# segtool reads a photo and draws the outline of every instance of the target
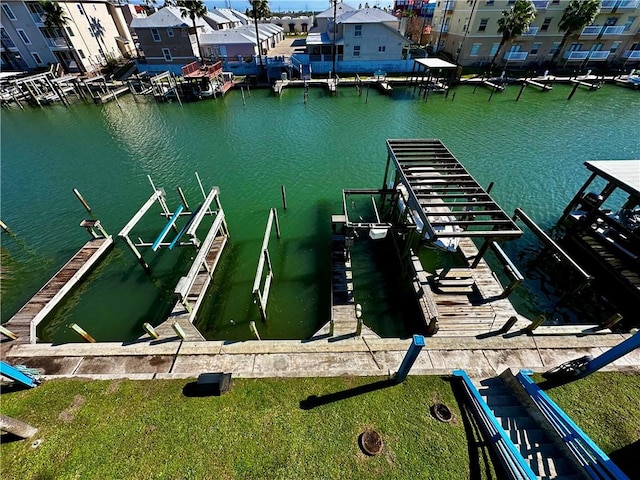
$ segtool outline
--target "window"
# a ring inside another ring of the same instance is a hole
[[[167,61],[172,61],[172,57],[171,54],[170,49],[166,48],[163,48],[162,51],[164,58]]]
[[[166,31],[167,36],[172,38],[174,35],[173,28],[167,28]],[[154,36],[154,40],[155,42],[155,38]]]
[[[489,56],[490,55],[492,58],[497,52],[500,44],[498,43],[493,43],[492,46]]]
[[[5,14],[11,21],[15,21],[16,19],[16,17],[9,5],[6,4],[6,3],[2,3],[2,8]]]
[[[85,13],[81,4],[77,4],[77,7],[81,15],[85,15]]]
[[[551,17],[545,17],[543,22],[540,28],[541,31],[547,31],[553,18]]]
[[[32,44],[29,38],[24,31],[25,30],[20,29],[16,29],[16,31],[21,38],[24,43],[28,45]]]
[[[80,56],[81,59],[84,59],[85,57],[85,56],[84,52],[80,49],[77,50],[79,56]]]
[[[533,43],[530,50],[530,54],[532,55],[536,55],[538,52],[541,46],[541,44],[540,42],[537,42]]]
[[[572,43],[570,46],[569,51],[573,52],[574,51],[579,51],[581,50],[583,45],[584,44],[580,43],[575,42],[577,43]]]
[[[605,21],[604,25],[607,26],[614,26],[617,24],[618,18],[616,17],[608,17]]]
[[[551,55],[555,54],[559,47],[560,43],[561,42],[553,42],[552,46],[549,52],[550,56]]]
[[[474,43],[472,46],[470,53],[470,56],[478,56],[479,51],[481,46],[481,43]]]
[[[378,49],[379,53],[381,52],[385,52],[386,50],[386,46],[379,46]]]
[[[494,5],[494,0],[487,0],[486,3],[486,5]]]
[[[73,37],[74,35],[73,31],[71,27],[67,26],[66,29],[67,33],[69,37]]]
[[[482,18],[480,21],[479,28],[478,26],[478,31],[486,31],[486,29],[488,22],[489,19],[487,18]]]
[[[629,31],[631,28],[632,24],[636,21],[637,17],[638,16],[629,16],[626,21],[624,27],[624,31]]]
[[[360,45],[355,45],[353,48],[353,56],[355,57],[359,57],[360,55]]]
[[[361,37],[362,35],[362,25],[355,25],[354,36],[357,37]]]
[[[154,42],[160,42],[161,40],[161,38],[159,32],[156,28],[151,28],[151,32]]]
[[[31,54],[33,58],[37,64],[43,64],[42,60],[38,53],[34,52],[31,52]]]
[[[615,53],[619,47],[622,42],[620,41],[613,41],[610,49],[610,53]]]

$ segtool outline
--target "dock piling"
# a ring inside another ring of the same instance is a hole
[[[159,339],[159,335],[158,334],[155,330],[152,325],[147,322],[146,321],[143,325],[144,330],[154,339]]]
[[[256,326],[255,321],[250,321],[249,324],[250,329],[255,337],[256,337],[258,341],[261,341],[261,338],[259,334]]]
[[[72,330],[83,338],[88,342],[92,343],[96,343],[96,340],[77,324],[74,323],[70,325],[69,326]]]
[[[0,333],[13,340],[15,340],[19,337],[17,335],[12,332],[8,329],[1,325],[0,326]]]
[[[525,80],[522,84],[519,92],[517,96],[515,101],[518,102],[527,85],[526,80],[526,79]]]
[[[172,325],[172,328],[177,335],[179,337],[183,340],[187,339],[186,338],[186,335],[184,331],[180,325],[179,326],[178,322],[174,322]]]
[[[286,190],[284,185],[281,185],[281,190],[283,206],[283,208],[286,212],[287,207]]]
[[[76,188],[73,188],[73,192],[78,199],[87,211],[87,212],[92,213],[92,209],[91,208],[81,194]]]
[[[5,223],[1,220],[0,221],[0,228],[1,228],[7,233],[10,235],[13,235],[13,233]]]

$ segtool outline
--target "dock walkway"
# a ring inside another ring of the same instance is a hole
[[[225,247],[228,237],[227,235],[219,235],[213,242],[206,256],[205,261],[199,268],[193,284],[186,294],[186,301],[193,306],[191,312],[186,308],[182,302],[178,299],[166,320],[155,328],[156,331],[161,338],[174,337],[176,333],[173,329],[173,324],[177,323],[185,334],[185,341],[205,341],[205,339],[193,324],[198,310],[204,299],[207,290],[211,282],[213,273]]]
[[[38,325],[88,273],[101,259],[114,244],[113,238],[109,236],[105,238],[98,238],[90,240],[3,326],[13,333],[19,338],[12,343],[37,343],[36,330]]]

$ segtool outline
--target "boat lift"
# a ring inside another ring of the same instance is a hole
[[[188,205],[180,187],[178,189],[182,203],[172,213],[167,205],[164,190],[155,186],[150,176],[148,178],[153,190],[152,194],[149,198],[117,235],[123,239],[145,271],[150,274],[150,268],[140,252],[139,248],[150,248],[154,252],[163,247],[171,249],[177,246],[194,246],[199,249],[204,243],[197,237],[197,230],[205,216],[217,216],[214,225],[218,225],[217,230],[222,225],[227,232],[227,226],[219,199],[219,187],[214,187],[206,194],[199,177],[196,171],[196,177],[205,201],[194,210],[190,211]],[[159,203],[163,211],[162,215],[169,219],[153,242],[145,241],[140,238],[135,242],[130,238],[130,234],[133,229],[155,203]],[[186,224],[179,230],[176,226],[177,221],[184,216],[189,216]],[[175,230],[176,234],[171,241],[165,240],[171,229]],[[187,241],[181,240],[185,235],[188,239]],[[210,207],[215,204],[214,210]]]

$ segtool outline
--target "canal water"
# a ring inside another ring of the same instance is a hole
[[[78,223],[89,216],[71,192],[77,187],[109,233],[116,235],[152,193],[147,174],[166,191],[170,209],[180,204],[175,188],[181,186],[192,206],[202,198],[193,172],[198,172],[206,188],[219,185],[231,237],[217,270],[211,293],[196,322],[208,339],[249,339],[248,321],[257,320],[262,338],[306,338],[329,320],[330,217],[341,211],[342,188],[380,187],[384,176],[387,138],[440,138],[482,185],[494,182],[493,197],[509,213],[519,206],[544,228],[552,227],[563,209],[587,177],[584,160],[640,158],[639,93],[610,85],[592,93],[581,89],[568,102],[569,86],[556,85],[548,94],[528,89],[517,103],[518,85],[490,98],[488,89],[458,86],[449,96],[430,95],[426,103],[410,88],[396,88],[390,97],[373,90],[358,97],[354,88],[342,88],[336,97],[321,89],[312,89],[305,105],[302,89],[286,89],[279,99],[268,90],[245,92],[246,106],[239,91],[231,91],[222,99],[181,105],[138,101],[129,96],[103,106],[85,104],[1,111],[1,217],[16,235],[2,234],[2,320],[8,319],[60,268],[89,237]],[[175,283],[187,270],[194,253],[186,248],[143,253],[153,272],[147,276],[123,243],[117,240],[115,248],[82,285],[47,320],[39,333],[41,340],[58,342],[79,341],[67,326],[76,322],[100,341],[133,340],[143,333],[142,322],[158,323],[168,312]],[[356,251],[356,300],[363,305],[365,322],[387,336],[407,336],[421,328],[415,324],[415,311],[403,308],[406,291],[394,290],[396,271],[375,248]],[[278,206],[282,238],[269,241],[274,274],[266,323],[262,323],[250,294],[269,208]],[[556,298],[541,275],[534,275],[512,297],[520,313],[532,317],[544,312],[550,319],[556,315]],[[522,239],[505,244],[509,253],[524,272],[538,246],[532,234],[526,234]],[[132,237],[153,240],[165,223],[155,208],[133,232]],[[286,186],[288,210],[281,210],[281,185]]]

